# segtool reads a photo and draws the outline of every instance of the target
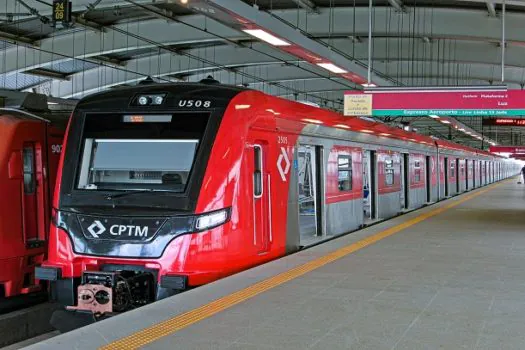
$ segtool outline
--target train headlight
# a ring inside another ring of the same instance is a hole
[[[211,213],[202,215],[198,217],[195,223],[195,227],[197,231],[201,231],[209,229],[223,224],[227,222],[229,218],[229,209],[224,209],[217,211]]]
[[[147,105],[149,101],[149,98],[145,96],[141,96],[138,100],[138,104],[141,105]]]
[[[159,105],[162,104],[163,100],[163,96],[156,96],[153,101],[153,102],[155,105]]]

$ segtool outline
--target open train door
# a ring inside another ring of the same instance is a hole
[[[372,150],[363,150],[363,205],[364,223],[366,224],[371,222],[377,218],[377,183],[376,179],[377,175],[376,171],[377,169],[377,161],[376,152]]]
[[[322,165],[323,151],[321,146],[305,144],[300,144],[297,148],[297,178],[299,210],[299,222],[300,246],[307,246],[319,241],[323,236],[323,203],[322,198],[324,198],[322,185],[323,181]]]

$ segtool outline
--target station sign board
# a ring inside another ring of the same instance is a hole
[[[467,116],[525,116],[525,90],[493,90],[473,91],[463,90],[458,91],[450,90],[420,91],[411,89],[409,90],[369,90],[365,91],[357,90],[345,92],[345,96],[350,95],[354,100],[357,95],[371,95],[372,112],[370,116],[403,116],[412,117],[433,115],[458,117]],[[346,106],[347,99],[345,97],[345,115],[351,115],[352,108]]]
[[[485,118],[482,122],[483,126],[506,126],[521,127],[525,127],[525,118]]]

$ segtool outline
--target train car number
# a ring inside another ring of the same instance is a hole
[[[278,135],[278,144],[286,144],[286,145],[288,144],[288,140],[287,136],[282,136]]]
[[[60,154],[62,149],[62,145],[58,144],[55,144],[51,146],[51,150],[53,154]]]
[[[202,108],[200,107],[206,108],[210,108],[211,106],[211,101],[207,100],[180,100],[178,104],[179,107],[193,108]]]

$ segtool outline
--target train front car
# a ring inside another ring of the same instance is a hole
[[[68,308],[60,317],[84,315],[91,321],[101,315],[110,315],[143,305],[195,286],[201,285],[269,259],[284,252],[284,244],[262,255],[253,244],[254,230],[251,219],[253,213],[250,205],[250,216],[239,214],[248,199],[245,186],[240,184],[247,133],[252,115],[245,110],[246,101],[262,94],[238,88],[203,84],[151,84],[97,94],[80,101],[73,113],[62,158],[54,202],[53,222],[50,232],[49,258],[37,272],[39,278],[51,281],[52,296]],[[65,326],[56,317],[55,327]],[[253,177],[242,182],[252,185]]]

